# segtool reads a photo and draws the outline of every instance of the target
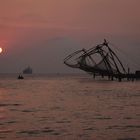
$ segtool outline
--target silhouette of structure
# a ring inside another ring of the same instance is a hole
[[[32,72],[33,72],[31,67],[28,66],[28,67],[23,70],[23,74],[32,74]]]
[[[64,64],[65,64],[70,67],[74,68],[78,68],[88,73],[93,75],[94,79],[96,75],[97,76],[103,76],[101,77],[108,76],[109,78],[109,79],[113,80],[113,78],[117,78],[120,82],[122,78],[127,78],[128,80],[133,78],[136,76],[133,74],[129,74],[129,69],[127,73],[125,69],[125,68],[120,60],[116,54],[110,47],[108,42],[104,39],[104,41],[103,43],[91,48],[87,50],[85,49],[79,50],[67,56],[64,60]]]
[[[17,79],[23,79],[25,78],[21,75],[19,75]]]

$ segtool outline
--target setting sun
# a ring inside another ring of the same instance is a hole
[[[2,48],[0,46],[0,53],[2,53]]]

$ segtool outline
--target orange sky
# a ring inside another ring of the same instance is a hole
[[[57,38],[72,39],[79,43],[84,43],[89,45],[94,42],[107,38],[116,42],[121,40],[124,44],[128,42],[133,44],[135,42],[140,45],[140,14],[139,16],[140,10],[140,0],[4,0],[0,2],[0,45],[4,47],[9,49],[13,48],[13,49],[21,47],[33,47],[33,41],[38,40],[38,44],[46,46],[46,44],[40,43],[45,40],[49,40]],[[22,46],[18,44],[25,44]]]
[[[39,28],[40,26],[46,28],[57,28],[80,29],[84,29],[91,30],[95,32],[120,32],[124,33],[126,32],[130,33],[138,32],[138,28],[140,24],[140,18],[139,14],[140,12],[139,8],[140,2],[139,0],[116,0],[118,1],[112,0],[70,0],[72,1],[64,0],[27,0],[6,0],[1,2],[0,7],[0,27],[3,28],[12,27],[10,28],[19,27],[34,27]]]

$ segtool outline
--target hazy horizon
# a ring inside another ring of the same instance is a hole
[[[73,69],[68,67],[63,64],[63,59],[69,54],[79,49],[85,48],[87,49],[93,46],[103,42],[104,37],[110,42],[115,45],[126,54],[126,60],[128,58],[128,62],[125,62],[125,65],[129,65],[133,69],[140,69],[140,61],[139,63],[140,55],[139,56],[140,48],[140,32],[139,28],[140,22],[139,9],[140,1],[136,0],[120,0],[116,1],[112,0],[73,0],[69,1],[63,0],[58,1],[56,0],[39,0],[41,1],[33,0],[16,0],[12,1],[7,0],[1,1],[0,8],[0,45],[3,49],[3,53],[0,54],[0,73],[19,73],[28,65],[32,67],[35,73],[71,73],[76,72],[80,73],[81,71]],[[132,65],[133,62],[137,64],[137,67]],[[132,63],[129,59],[132,59]]]

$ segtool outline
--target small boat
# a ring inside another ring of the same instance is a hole
[[[19,75],[17,79],[23,79],[25,78],[21,75]]]

